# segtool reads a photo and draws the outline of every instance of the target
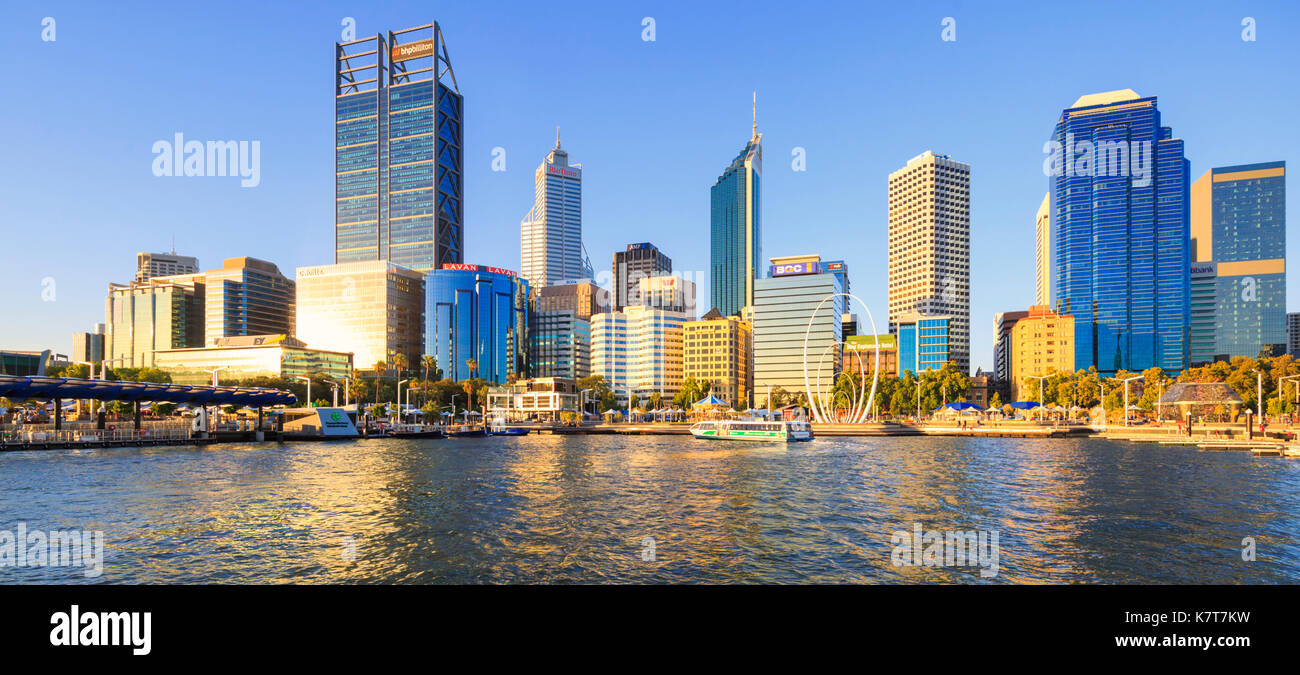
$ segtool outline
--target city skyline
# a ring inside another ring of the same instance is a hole
[[[854,265],[855,289],[879,315],[884,307],[885,170],[931,146],[972,165],[972,369],[992,366],[990,319],[996,312],[1032,305],[1033,245],[1026,217],[1044,191],[1041,145],[1050,135],[1050,121],[1072,100],[1089,93],[1130,87],[1160,100],[1186,146],[1193,176],[1216,167],[1286,159],[1294,154],[1296,136],[1277,112],[1292,108],[1293,93],[1252,85],[1259,73],[1237,74],[1233,87],[1219,86],[1251,96],[1252,110],[1238,111],[1214,132],[1204,127],[1225,108],[1200,101],[1187,76],[1120,68],[1077,68],[1001,117],[953,124],[920,110],[911,112],[923,122],[886,135],[874,135],[856,119],[851,142],[873,146],[848,164],[818,125],[844,132],[842,114],[825,106],[789,105],[778,82],[750,67],[728,72],[739,81],[694,103],[701,116],[689,123],[638,124],[637,131],[662,143],[664,131],[683,130],[691,141],[667,157],[629,151],[628,125],[570,115],[576,108],[506,116],[490,107],[504,82],[481,73],[485,62],[511,74],[483,43],[492,29],[441,9],[435,17],[407,8],[357,18],[357,37],[437,19],[448,33],[467,110],[466,260],[518,270],[510,248],[494,244],[516,229],[521,205],[526,208],[531,168],[524,137],[562,122],[589,165],[601,167],[602,176],[586,192],[587,247],[598,260],[634,241],[652,240],[670,252],[681,270],[706,270],[708,253],[697,235],[708,217],[706,187],[721,160],[735,153],[734,131],[744,122],[750,89],[777,90],[765,99],[765,134],[769,155],[763,210],[763,251],[783,255],[831,252]],[[331,114],[314,78],[299,113],[259,118],[230,113],[265,97],[270,78],[244,90],[226,88],[214,107],[234,124],[163,101],[164,114],[143,114],[139,103],[110,96],[109,119],[125,128],[98,129],[98,142],[73,134],[50,150],[32,154],[32,172],[6,167],[4,177],[15,187],[11,218],[43,226],[11,228],[12,246],[34,248],[6,271],[3,281],[16,291],[17,307],[36,325],[1,329],[0,342],[9,347],[68,351],[72,334],[101,319],[105,282],[130,280],[130,257],[140,251],[166,251],[174,233],[177,253],[209,261],[253,255],[286,270],[331,262],[328,231],[330,171],[283,164],[286,151],[270,152],[274,142],[306,146],[308,157],[321,158]],[[256,190],[241,190],[236,181],[214,178],[179,180],[148,175],[149,144],[179,131],[195,137],[262,140],[263,182]],[[907,52],[935,52],[927,60],[952,59],[951,50],[986,49],[991,17],[1006,21],[998,33],[1051,18],[1042,10],[1026,7],[1019,13],[990,8],[968,22],[952,8],[962,27],[956,44],[941,43],[939,20],[910,15],[901,23]],[[637,18],[604,13],[584,24],[602,49],[657,49],[662,60],[642,70],[660,74],[668,62],[698,57],[703,47],[683,47],[680,31],[697,31],[678,9],[659,17],[656,42],[642,42]],[[1226,61],[1216,69],[1248,63],[1265,70],[1269,31],[1282,36],[1282,26],[1255,11],[1262,27],[1259,43],[1242,44],[1233,17],[1217,16],[1212,51]],[[66,203],[34,177],[46,177],[68,143],[79,143],[97,182],[86,187],[88,207]],[[300,67],[295,53],[283,67],[316,73],[330,43],[340,41],[338,19],[349,14],[328,7],[313,12],[312,31],[290,29],[284,39],[308,54]],[[111,27],[115,20],[94,7],[78,9],[61,21],[58,42],[39,45],[38,16],[27,35],[10,23],[2,30],[11,40],[79,53],[96,45],[75,14],[89,14]],[[62,230],[95,243],[95,253],[55,252],[36,234]],[[212,64],[204,81],[168,86],[174,97],[192,105],[221,81]],[[0,118],[17,152],[29,147],[14,131],[30,112],[21,100]],[[870,112],[877,125],[910,113],[906,99]],[[848,42],[832,40],[798,59],[845,52]],[[891,91],[917,91],[900,76],[875,84]],[[490,172],[493,148],[506,149],[507,171]],[[611,163],[612,154],[635,154],[648,168]],[[807,151],[807,172],[792,170],[790,150]],[[824,102],[862,98],[828,89],[816,94]],[[37,55],[24,53],[35,74],[53,75]],[[1184,24],[1209,31],[1210,17],[1183,17]],[[27,118],[36,138],[51,142],[42,123]],[[1019,157],[1012,172],[995,155],[1009,152]],[[55,282],[55,301],[41,299],[47,277]],[[667,205],[645,207],[659,195],[668,195]],[[312,130],[282,133],[286,122]],[[122,115],[149,118],[149,124],[123,121]],[[670,177],[657,176],[667,165],[681,170]],[[287,174],[301,171],[302,183],[286,182]],[[1193,50],[1181,50],[1182,57],[1202,63]],[[797,26],[822,20],[795,16]],[[1254,50],[1226,58],[1227,49]],[[274,9],[244,14],[276,16]],[[1006,141],[1009,126],[1020,143]],[[594,90],[577,97],[590,103]],[[582,64],[606,74],[606,66]],[[848,197],[818,198],[838,191]]]

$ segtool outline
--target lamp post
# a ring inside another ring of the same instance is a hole
[[[338,407],[338,402],[337,398],[338,390],[338,382],[331,380],[324,380],[323,382],[327,384],[331,385],[332,393],[332,407]]]
[[[1024,376],[1028,379],[1037,379],[1039,383],[1040,394],[1039,399],[1039,417],[1040,425],[1042,422],[1042,413],[1044,405],[1043,383],[1047,376],[1045,375],[1033,375],[1031,376]]]
[[[307,407],[309,408],[313,407],[313,404],[311,396],[311,385],[312,383],[310,377],[306,376],[293,376],[297,379],[303,380],[307,382],[306,396],[307,402]]]
[[[1278,402],[1279,413],[1282,409],[1283,383],[1288,380],[1300,379],[1300,375],[1283,376],[1277,380],[1278,388]],[[1300,396],[1300,386],[1297,386],[1297,395]]]
[[[210,373],[212,377],[211,380],[211,386],[215,387],[218,386],[219,380],[218,375],[219,371],[223,370],[227,368],[227,366],[219,366],[212,369],[202,369],[206,372]]]
[[[1124,403],[1125,427],[1129,426],[1129,382],[1139,379],[1143,379],[1143,375],[1139,375],[1121,380],[1124,384]]]
[[[580,396],[580,400],[581,416],[580,422],[585,421],[586,407],[587,398],[586,397],[587,393],[592,391],[592,389],[583,389],[579,391]]]
[[[397,382],[396,387],[396,403],[398,410],[398,419],[400,421],[404,412],[403,407],[403,402],[401,394],[401,388],[402,384],[409,382],[409,379],[404,379]],[[409,392],[410,388],[408,387],[407,395],[409,400]]]

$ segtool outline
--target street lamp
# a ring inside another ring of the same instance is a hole
[[[1041,375],[1032,375],[1028,376],[1024,376],[1028,379],[1038,379],[1040,384],[1039,409],[1039,417],[1040,425],[1042,422],[1042,413],[1044,406],[1043,381],[1049,376]]]
[[[1124,384],[1125,393],[1124,396],[1124,404],[1125,426],[1129,426],[1129,382],[1135,380],[1145,378],[1141,375],[1137,375],[1132,377],[1121,380]]]
[[[338,382],[330,380],[323,380],[324,383],[331,385],[332,391],[332,407],[338,407],[337,397],[338,391]]]
[[[396,387],[396,404],[398,411],[398,418],[401,419],[403,412],[401,389],[402,384],[409,382],[409,379],[404,379],[397,382]],[[409,399],[409,387],[408,389],[408,401]]]
[[[306,395],[307,403],[307,407],[309,408],[313,407],[311,395],[311,385],[312,383],[310,377],[306,376],[293,376],[297,379],[304,380],[307,384]]]
[[[211,380],[211,386],[217,387],[219,382],[218,375],[219,371],[226,369],[229,366],[217,366],[216,368],[210,369],[203,369],[204,371],[210,373],[212,377]]]
[[[587,397],[586,398],[587,393],[593,391],[592,389],[583,389],[579,391],[580,397],[580,405],[582,412],[583,422],[585,420]]]
[[[1279,402],[1278,407],[1280,413],[1282,409],[1283,383],[1287,380],[1300,379],[1300,375],[1294,375],[1290,376],[1285,376],[1277,379],[1278,389],[1278,400]],[[1300,384],[1297,387],[1297,396],[1300,396]]]

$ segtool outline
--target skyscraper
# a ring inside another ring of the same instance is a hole
[[[754,303],[754,280],[759,277],[761,254],[761,184],[762,164],[761,135],[756,130],[756,96],[752,138],[719,177],[711,189],[710,285],[711,305],[725,315],[740,315],[741,309]]]
[[[756,400],[767,401],[769,391],[780,387],[792,396],[806,393],[809,384],[820,399],[828,396],[841,370],[842,356],[842,318],[846,304],[843,297],[827,300],[832,295],[843,292],[843,276],[821,270],[819,255],[804,256],[773,258],[770,274],[756,282],[753,310],[753,389]],[[804,336],[808,337],[807,355],[808,379],[805,381]],[[822,372],[819,383],[817,375],[819,368]]]
[[[948,316],[948,357],[961,373],[969,373],[970,336],[970,165],[926,150],[889,176],[888,314],[891,332],[896,332],[899,317],[915,314]]]
[[[1210,169],[1191,185],[1190,233],[1193,262],[1191,269],[1192,301],[1191,364],[1240,356],[1256,357],[1262,349],[1282,354],[1286,349],[1285,212],[1285,162],[1270,162]]]
[[[612,267],[614,292],[614,309],[640,304],[640,279],[671,274],[672,270],[672,260],[650,242],[628,244],[626,250],[614,252]]]
[[[1045,194],[1035,217],[1036,251],[1036,292],[1035,305],[1050,305],[1051,263],[1050,213],[1050,194]]]
[[[535,203],[521,222],[521,276],[535,289],[569,280],[591,278],[592,271],[584,253],[582,238],[582,164],[569,164],[567,151],[562,150],[557,127],[556,145],[535,170]]]
[[[391,365],[394,356],[402,354],[410,367],[416,367],[425,351],[425,330],[426,280],[424,274],[390,262],[379,260],[297,268],[296,335],[313,348],[352,352],[355,368],[372,370],[380,360]],[[446,370],[447,364],[439,361],[438,368]]]
[[[205,316],[204,345],[212,345],[218,338],[280,334],[293,335],[295,331],[296,291],[295,282],[284,276],[273,263],[249,257],[225,259],[221,269],[207,271],[202,275],[205,283],[204,312]]]
[[[1057,313],[1075,316],[1075,369],[1094,367],[1106,375],[1118,370],[1139,371],[1155,366],[1176,372],[1186,366],[1189,319],[1189,167],[1182,140],[1174,138],[1170,127],[1162,126],[1156,97],[1141,97],[1130,89],[1083,96],[1062,112],[1048,147],[1053,151],[1045,165],[1052,196],[1053,294]]]
[[[445,263],[460,263],[463,255],[463,103],[439,25],[434,23],[335,45],[336,169],[335,263],[388,260],[419,271],[438,269]]]
[[[145,252],[137,253],[137,267],[134,282],[144,282],[154,277],[196,273],[198,269],[198,260],[194,257],[177,255],[174,250],[168,253],[149,253]]]
[[[512,377],[527,377],[529,364],[529,284],[512,270],[479,265],[450,263],[426,275],[426,353],[433,355],[445,377],[458,381],[477,377],[496,384],[504,384]]]

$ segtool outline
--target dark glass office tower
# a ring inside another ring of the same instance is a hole
[[[752,138],[719,177],[711,189],[711,249],[710,282],[711,305],[725,316],[739,315],[744,307],[754,305],[754,280],[760,276],[761,242],[761,134],[756,132],[756,121]]]
[[[1138,371],[1155,366],[1177,372],[1187,363],[1189,312],[1189,164],[1184,155],[1183,140],[1173,138],[1171,128],[1162,125],[1156,97],[1141,98],[1131,89],[1085,96],[1063,111],[1055,128],[1053,164],[1049,167],[1054,264],[1053,289],[1057,312],[1075,317],[1075,368],[1082,369],[1095,365],[1100,372]]]
[[[335,263],[386,260],[420,271],[439,269],[445,263],[461,263],[463,252],[463,129],[463,103],[439,25],[435,23],[336,45],[336,190]]]

